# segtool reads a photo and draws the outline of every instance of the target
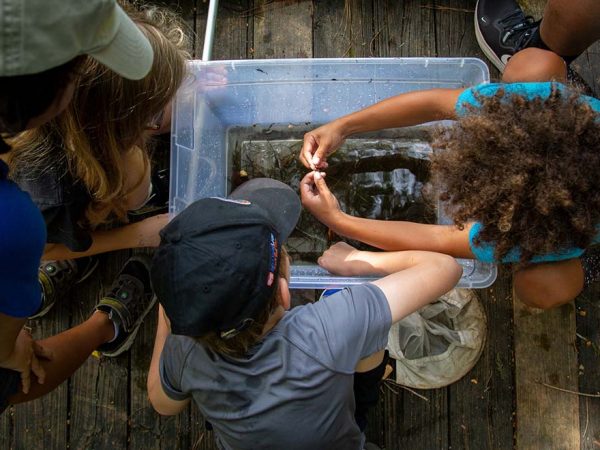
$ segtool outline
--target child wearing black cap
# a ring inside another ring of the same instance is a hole
[[[297,307],[290,311],[289,262],[283,244],[296,225],[301,208],[298,196],[285,184],[269,179],[254,179],[242,185],[227,199],[201,199],[190,206],[161,231],[161,244],[154,256],[152,275],[155,292],[161,304],[155,347],[148,378],[149,399],[159,413],[169,415],[179,413],[193,398],[201,412],[212,425],[221,449],[363,449],[365,436],[355,416],[354,371],[367,371],[380,365],[391,325],[451,289],[461,277],[461,267],[450,257],[432,252],[363,252],[341,243],[334,245],[320,258],[356,274],[377,273],[383,277],[374,282],[345,289],[317,303]]]

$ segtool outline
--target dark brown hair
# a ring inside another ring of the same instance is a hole
[[[39,73],[16,76],[10,76],[0,77],[0,132],[13,134],[24,130],[31,119],[41,115],[51,106],[53,102],[61,96],[69,84],[74,81],[78,67],[83,63],[86,57],[77,57],[61,65]],[[11,148],[0,143],[0,153],[4,153]]]
[[[600,222],[600,191],[597,184],[600,171],[600,116],[578,93],[560,89],[554,85],[548,98],[527,99],[520,95],[506,93],[501,88],[494,96],[477,98],[482,107],[469,107],[468,112],[451,127],[440,131],[433,143],[434,153],[431,166],[432,188],[446,205],[446,212],[460,228],[470,221],[481,221],[482,229],[474,244],[484,242],[496,243],[495,257],[499,260],[517,245],[521,251],[521,262],[527,262],[535,255],[546,254],[570,247],[586,248],[590,245]]]
[[[249,349],[259,341],[262,337],[265,325],[280,303],[281,297],[279,286],[279,277],[288,278],[289,264],[289,257],[286,249],[282,245],[279,272],[279,276],[275,278],[276,282],[275,291],[273,296],[267,306],[249,326],[231,338],[227,339],[221,338],[219,332],[210,332],[203,336],[196,338],[196,340],[218,354],[237,357],[241,357],[247,354]]]

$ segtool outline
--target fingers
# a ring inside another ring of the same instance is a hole
[[[301,197],[304,199],[312,198],[315,195],[313,187],[314,185],[314,172],[308,172],[300,182]]]
[[[22,390],[24,394],[28,394],[30,387],[30,371],[31,370],[27,369],[22,372],[21,371],[21,376]]]
[[[318,148],[318,144],[314,135],[310,134],[306,134],[304,137],[304,141],[303,146],[301,151],[300,160],[304,166],[314,171],[316,167],[313,162],[313,155]]]
[[[38,359],[35,355],[32,355],[31,364],[31,370],[37,378],[39,384],[44,384],[45,378],[45,371]]]
[[[319,193],[322,194],[329,193],[329,189],[325,181],[325,173],[323,172],[315,171],[314,174],[314,183],[316,186]]]

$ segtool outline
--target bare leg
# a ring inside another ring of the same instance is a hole
[[[380,351],[375,353],[359,361],[355,369],[356,372],[367,372],[375,368],[380,365],[384,358],[385,350]]]
[[[576,56],[584,51],[593,43],[600,38],[600,0],[549,0],[545,8],[543,17],[540,27],[540,35],[545,44],[553,51],[562,56]]]
[[[553,308],[572,301],[584,288],[584,274],[580,259],[572,259],[570,260],[551,263],[538,264],[516,271],[513,276],[513,280],[515,291],[520,300],[529,306],[545,309]]]
[[[550,80],[566,82],[566,65],[563,59],[553,52],[536,48],[527,48],[520,51],[510,58],[502,75],[502,81],[509,83],[518,82],[550,81]]]
[[[40,341],[40,343],[53,354],[52,360],[39,359],[46,373],[46,379],[43,385],[34,382],[36,377],[32,377],[32,384],[28,394],[18,393],[9,398],[9,403],[13,404],[29,401],[44,395],[53,390],[73,374],[84,362],[94,350],[102,344],[111,340],[114,336],[114,326],[108,315],[102,312],[95,312],[90,318],[81,324],[64,332]]]

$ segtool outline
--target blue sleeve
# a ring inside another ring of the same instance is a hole
[[[488,263],[497,263],[494,253],[495,249],[494,243],[482,242],[477,246],[474,241],[482,228],[481,223],[475,221],[469,232],[469,244],[472,252],[477,260]],[[529,262],[536,263],[549,262],[566,260],[576,258],[583,254],[584,250],[579,248],[568,248],[560,251],[543,255],[536,255]],[[510,263],[516,263],[520,261],[521,252],[519,248],[515,247],[504,256],[500,262],[505,264]],[[598,233],[594,239],[595,243],[599,242],[600,238]]]
[[[297,346],[312,355],[324,365],[332,370],[349,374],[354,373],[356,365],[360,360],[376,352],[385,348],[391,323],[391,314],[386,297],[378,287],[372,284],[364,284],[347,288],[316,303],[304,306],[300,314],[295,314],[290,326],[294,329],[288,336]],[[294,335],[302,335],[294,340]]]
[[[46,232],[43,217],[32,201],[29,195],[19,189],[17,185],[1,176],[6,174],[6,167],[2,162],[0,171],[0,189],[0,312],[9,316],[23,318],[33,315],[39,309],[41,302],[41,291],[38,276],[38,271],[46,240]]]
[[[458,116],[464,116],[467,112],[467,106],[472,106],[476,108],[482,107],[477,97],[490,97],[496,94],[499,89],[503,89],[506,95],[516,94],[521,95],[528,99],[539,97],[544,99],[549,97],[554,86],[563,91],[568,88],[562,84],[554,82],[531,82],[529,83],[501,83],[481,84],[473,87],[462,92],[458,98],[455,109]],[[585,101],[589,102],[595,110],[595,104],[600,103],[599,101],[590,97],[583,97]]]
[[[182,377],[187,358],[192,349],[192,346],[186,346],[184,340],[178,336],[169,335],[166,340],[163,350],[160,357],[159,366],[159,371],[161,384],[164,391],[169,398],[177,401],[181,401],[190,397],[189,393],[183,391],[182,386]]]

